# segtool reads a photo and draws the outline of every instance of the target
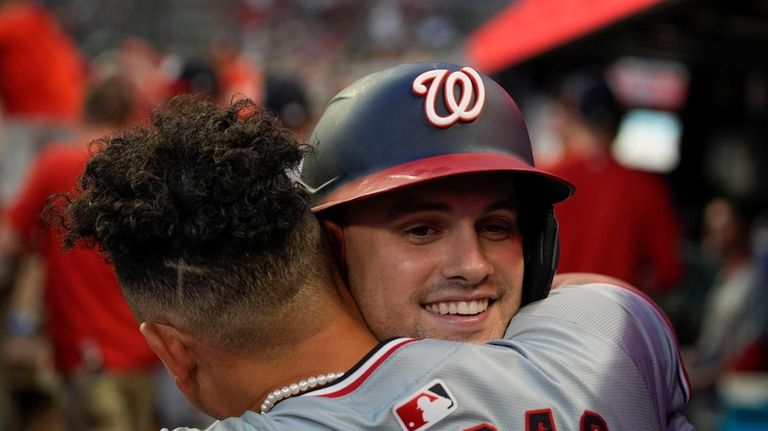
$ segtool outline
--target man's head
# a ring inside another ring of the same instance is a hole
[[[302,181],[312,195],[313,209],[337,237],[342,264],[350,289],[375,334],[381,338],[397,335],[411,335],[479,341],[499,336],[519,305],[546,297],[556,265],[557,227],[551,205],[568,197],[572,191],[569,183],[534,167],[530,143],[522,115],[512,99],[497,83],[469,68],[451,64],[406,64],[365,77],[338,94],[330,103],[309,140],[313,149],[303,162]],[[466,317],[447,316],[440,309],[454,307]],[[426,236],[437,241],[419,242]]]
[[[84,113],[85,121],[90,127],[118,128],[123,127],[134,119],[136,108],[135,91],[130,82],[120,76],[114,76],[92,83],[87,92],[84,104]]]
[[[752,227],[756,212],[751,206],[734,198],[716,197],[706,204],[703,214],[703,244],[707,250],[719,259],[736,261],[742,259],[747,259],[751,255]]]
[[[555,128],[566,146],[566,152],[577,155],[588,155],[596,152],[603,153],[609,149],[617,133],[624,111],[606,79],[601,74],[584,72],[569,77],[562,83],[557,99],[557,104]]]
[[[224,110],[199,98],[178,98],[166,112],[156,112],[150,127],[133,129],[102,140],[99,147],[86,166],[79,188],[67,209],[67,245],[83,240],[96,242],[113,263],[127,301],[142,326],[150,344],[176,378],[177,382],[191,401],[210,414],[220,417],[239,413],[252,405],[254,396],[243,393],[237,381],[228,381],[238,374],[220,365],[241,356],[255,357],[279,353],[280,346],[290,346],[313,329],[314,317],[326,312],[324,291],[334,276],[318,223],[310,210],[306,194],[293,180],[304,152],[287,131],[277,125],[277,120],[258,111],[251,102],[242,101]]]

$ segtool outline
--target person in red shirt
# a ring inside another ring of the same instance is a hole
[[[94,86],[86,101],[85,108],[86,127],[80,144],[68,145],[52,145],[42,151],[29,173],[17,199],[5,209],[0,234],[0,257],[4,263],[27,248],[37,249],[43,260],[45,269],[44,293],[45,319],[56,368],[61,374],[65,389],[64,410],[68,430],[98,430],[115,429],[148,430],[153,426],[153,403],[154,379],[157,359],[146,343],[122,295],[113,269],[97,251],[79,247],[65,253],[61,248],[60,233],[46,225],[41,216],[51,195],[70,191],[75,185],[89,156],[88,141],[124,124],[131,114],[132,89],[120,78],[111,78]]]
[[[32,160],[47,141],[70,133],[71,125],[80,120],[86,83],[85,62],[73,40],[61,30],[53,16],[42,6],[22,0],[0,0],[0,110],[3,116],[2,153],[0,160],[0,199],[6,201],[11,199]]]
[[[557,130],[564,142],[565,154],[562,160],[550,168],[551,172],[572,182],[580,192],[556,208],[557,219],[560,223],[560,272],[595,272],[624,280],[656,296],[675,286],[682,274],[680,250],[681,230],[674,206],[663,178],[653,173],[630,169],[618,163],[611,155],[611,146],[621,120],[622,110],[605,80],[593,76],[569,81],[559,100],[560,115]]]

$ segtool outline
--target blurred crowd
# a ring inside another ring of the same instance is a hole
[[[691,228],[684,225],[663,176],[624,165],[616,157],[616,137],[626,110],[616,97],[604,73],[580,73],[566,77],[556,93],[552,117],[553,131],[562,145],[560,155],[547,169],[571,181],[577,186],[574,197],[556,207],[560,230],[561,255],[558,270],[562,272],[587,271],[610,275],[630,282],[654,299],[664,308],[677,332],[694,395],[686,413],[697,430],[740,430],[763,429],[768,425],[768,263],[768,211],[760,203],[724,194],[711,196],[702,211],[701,237],[689,238],[683,234]]]
[[[241,37],[214,37],[201,49],[181,54],[134,36],[123,37],[102,52],[86,53],[50,10],[37,3],[19,0],[0,0],[0,316],[0,430],[146,430],[185,425],[202,427],[212,421],[187,405],[145,342],[120,293],[113,271],[96,251],[83,247],[65,254],[58,249],[58,234],[49,227],[46,208],[61,202],[48,197],[72,189],[90,151],[97,149],[99,137],[148,119],[152,110],[179,93],[202,93],[221,103],[248,96],[273,112],[302,138],[306,138],[324,102],[355,78],[393,63],[436,58],[460,62],[461,25],[419,2],[371,1],[362,10],[352,1],[297,2],[247,1],[239,3]],[[702,227],[683,226],[662,175],[627,167],[615,158],[611,149],[624,111],[600,73],[574,76],[563,82],[555,99],[551,131],[563,145],[557,157],[545,158],[549,169],[577,184],[576,197],[556,210],[561,226],[561,270],[598,272],[624,279],[643,289],[665,308],[678,332],[695,394],[689,413],[700,430],[715,429],[743,411],[768,407],[768,396],[764,392],[768,370],[768,228],[765,207],[730,196],[713,196],[701,214]],[[295,4],[317,9],[313,19],[297,15]],[[691,231],[702,231],[700,237],[685,236]]]

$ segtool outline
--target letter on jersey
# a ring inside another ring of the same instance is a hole
[[[542,409],[538,410],[526,411],[526,431],[556,431],[556,427],[554,421],[551,409]]]

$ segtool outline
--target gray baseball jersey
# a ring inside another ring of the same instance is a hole
[[[547,299],[526,306],[513,318],[503,339],[481,345],[442,341],[399,338],[383,342],[341,379],[328,386],[282,401],[265,415],[252,412],[215,423],[208,429],[219,431],[273,430],[389,430],[420,431],[427,430],[559,430],[615,431],[620,430],[693,430],[679,411],[688,400],[689,388],[679,357],[676,340],[665,318],[652,303],[636,292],[608,284],[559,287]]]

